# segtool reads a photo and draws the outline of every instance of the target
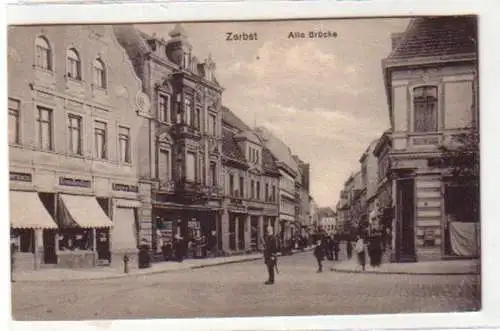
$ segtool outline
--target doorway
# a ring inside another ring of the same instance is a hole
[[[57,264],[56,239],[57,230],[45,229],[43,232],[43,249],[44,253],[43,258],[45,264]],[[55,221],[56,217],[55,213],[56,207],[55,193],[49,193],[39,192],[38,195],[44,206],[48,212],[52,217]]]
[[[397,193],[398,219],[398,230],[399,262],[416,262],[415,241],[415,228],[414,230],[415,222],[415,183],[413,178],[406,178],[397,180]]]
[[[254,216],[251,216],[251,247],[252,251],[256,251],[258,250],[259,234],[259,226],[258,217]]]
[[[239,250],[244,250],[245,248],[245,224],[246,222],[245,221],[246,217],[244,216],[239,216],[238,219],[238,245]]]

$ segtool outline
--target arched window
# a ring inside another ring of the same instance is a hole
[[[77,51],[73,48],[72,48],[67,51],[67,74],[69,78],[76,80],[81,80],[81,63],[79,55]]]
[[[36,67],[47,70],[52,70],[52,54],[50,45],[48,41],[45,37],[40,36],[36,38],[35,45],[36,51],[35,49],[36,56],[35,63]]]
[[[414,122],[414,132],[436,132],[438,129],[438,90],[436,86],[421,86],[423,87],[418,87],[413,90]]]
[[[93,68],[93,82],[94,86],[104,89],[105,89],[107,85],[106,82],[106,73],[105,66],[102,60],[98,58],[94,61]]]

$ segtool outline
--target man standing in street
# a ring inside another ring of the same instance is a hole
[[[277,262],[277,257],[276,255],[278,251],[277,238],[273,233],[273,229],[270,225],[267,229],[267,233],[264,239],[264,260],[267,267],[268,275],[268,281],[265,282],[266,285],[270,285],[274,284],[275,274],[275,269]]]

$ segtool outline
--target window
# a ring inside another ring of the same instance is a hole
[[[52,109],[47,108],[43,107],[38,107],[37,119],[39,147],[43,150],[49,151],[53,150],[52,132],[53,128],[52,121]]]
[[[120,151],[119,149],[120,157],[120,162],[125,163],[129,163],[131,162],[130,149],[130,129],[126,127],[120,126],[119,127],[119,135],[118,137],[119,141],[119,145]]]
[[[161,122],[164,122],[169,123],[170,121],[170,99],[169,95],[159,94],[158,99],[158,106],[159,118]]]
[[[251,189],[251,198],[254,199],[255,197],[255,184],[254,180],[251,180],[250,191]]]
[[[52,54],[50,45],[46,38],[42,37],[37,37],[35,43],[36,51],[35,49],[36,56],[35,63],[36,67],[47,70],[52,70]]]
[[[161,183],[167,182],[170,178],[170,153],[168,150],[164,150],[162,149],[159,154],[158,167],[158,176]]]
[[[217,184],[217,177],[216,168],[216,164],[215,162],[211,162],[210,165],[210,178],[211,182],[210,182],[212,186],[216,186]]]
[[[260,156],[259,153],[259,152],[260,151],[256,150],[256,162],[258,165]]]
[[[76,80],[81,80],[81,63],[80,58],[77,52],[74,48],[72,48],[67,51],[67,74],[69,78]]]
[[[68,121],[69,137],[68,141],[69,145],[69,150],[71,154],[82,155],[82,130],[81,126],[82,122],[82,118],[76,115],[70,114],[68,117]]]
[[[259,201],[260,199],[260,183],[258,180],[256,183],[256,197]]]
[[[275,202],[276,200],[276,187],[274,184],[272,187],[272,202]]]
[[[229,195],[232,196],[234,195],[234,176],[231,174],[229,174]]]
[[[425,86],[423,87],[415,88],[414,91],[413,101],[414,103],[414,132],[434,132],[438,130],[438,120],[437,97],[437,87],[433,86]]]
[[[107,124],[104,122],[99,121],[95,121],[94,133],[95,137],[95,157],[98,159],[107,159]]]
[[[240,197],[244,197],[244,190],[245,192],[244,183],[244,177],[240,176],[239,181],[239,193]]]
[[[216,135],[216,116],[213,114],[209,114],[208,121],[208,134],[214,136]]]
[[[270,201],[269,190],[269,184],[266,183],[265,186],[265,201],[268,202]]]
[[[186,158],[186,180],[191,181],[195,181],[196,179],[196,157],[194,153],[188,152]]]
[[[9,140],[9,144],[20,144],[20,102],[16,100],[9,98],[8,103],[8,112],[9,120],[8,124]]]
[[[192,103],[190,99],[186,97],[185,101],[185,105],[184,109],[185,115],[184,113],[185,119],[185,124],[192,126]]]
[[[194,125],[195,128],[200,129],[201,110],[202,109],[196,108],[195,112]]]
[[[184,52],[183,59],[183,64],[184,68],[189,68],[190,64],[190,54],[186,52],[185,54]]]
[[[104,64],[102,60],[97,58],[94,62],[93,67],[94,72],[93,73],[93,83],[96,87],[104,89],[106,88],[106,73]]]

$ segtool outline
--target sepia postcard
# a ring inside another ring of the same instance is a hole
[[[481,311],[480,141],[478,17],[474,15],[446,16],[377,17],[294,20],[34,25],[7,26],[9,194],[12,319],[18,321],[57,321],[341,315],[471,312]]]

